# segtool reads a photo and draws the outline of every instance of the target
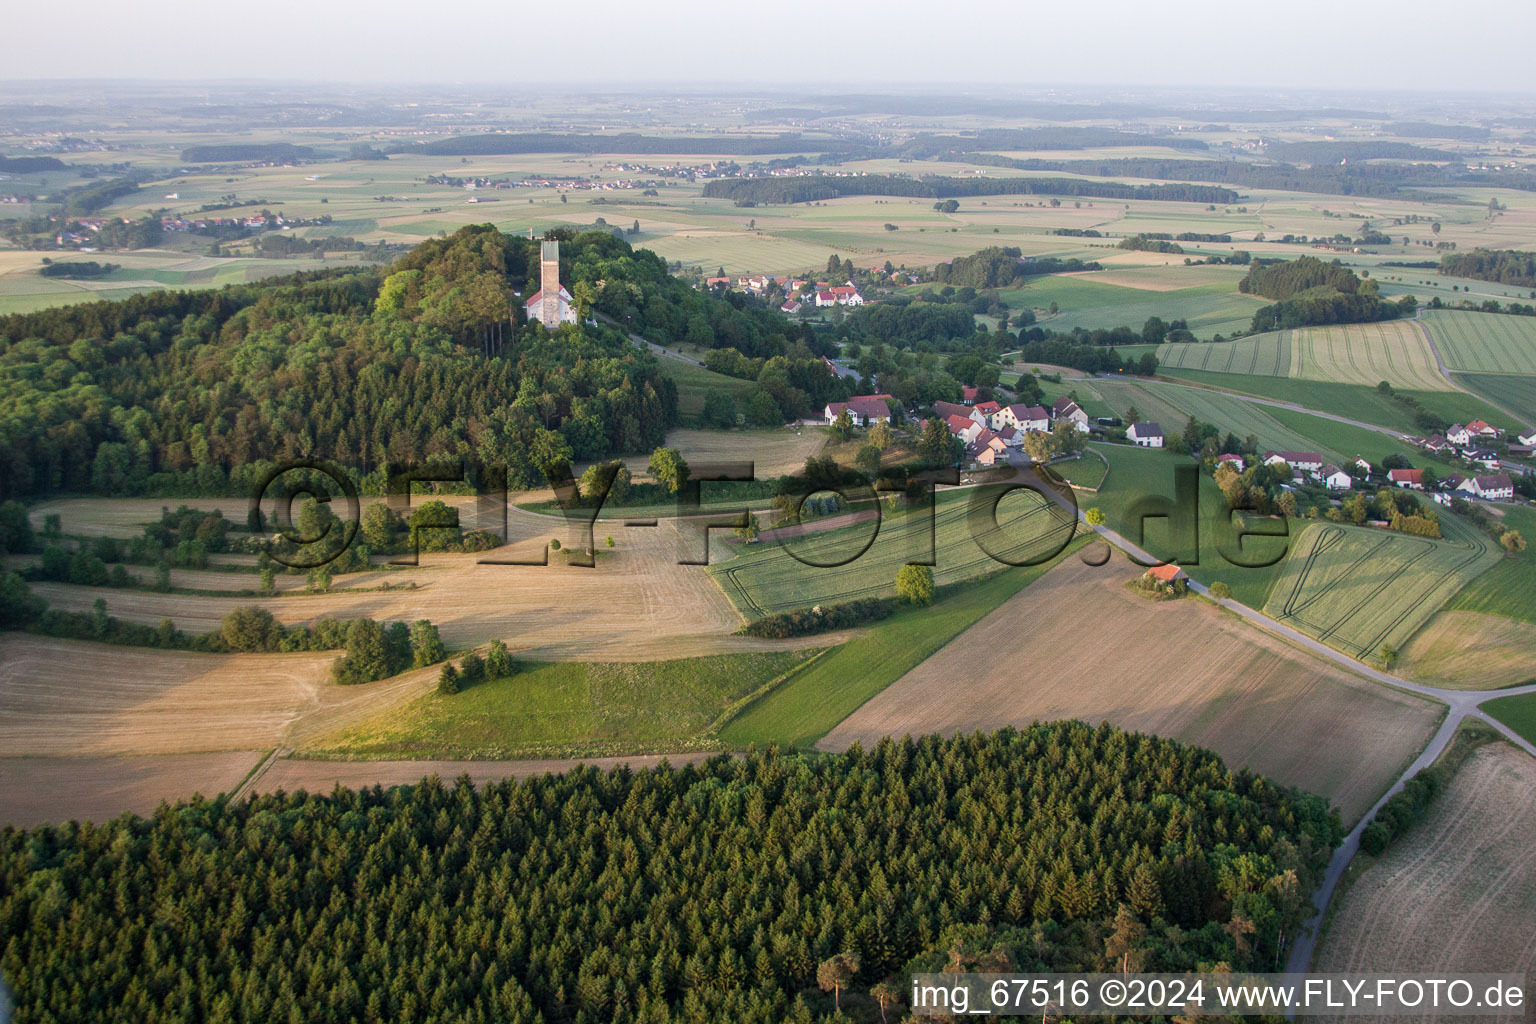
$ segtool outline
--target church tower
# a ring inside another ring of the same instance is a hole
[[[553,328],[561,322],[560,310],[561,288],[559,276],[559,243],[556,239],[541,242],[540,282],[541,307],[539,311],[539,319],[547,328]]]

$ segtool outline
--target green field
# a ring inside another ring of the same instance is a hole
[[[1421,317],[1430,331],[1448,368],[1470,372],[1536,374],[1536,317],[1531,317],[1448,310],[1427,310]]]
[[[1187,558],[1189,553],[1178,546],[1165,518],[1146,518],[1144,531],[1132,518],[1132,509],[1141,498],[1175,497],[1175,468],[1181,465],[1194,466],[1193,460],[1167,451],[1149,450],[1120,445],[1093,444],[1092,449],[1102,454],[1111,467],[1099,493],[1079,495],[1082,507],[1098,507],[1106,514],[1108,525],[1159,558]],[[1237,553],[1231,529],[1226,525],[1231,519],[1226,500],[1210,476],[1201,473],[1198,479],[1198,563],[1184,563],[1187,573],[1203,583],[1226,582],[1237,600],[1256,608],[1262,607],[1290,542],[1285,539],[1249,538],[1243,542],[1240,560],[1254,562],[1276,559],[1276,564],[1260,567],[1239,565],[1225,555]],[[1285,520],[1269,520],[1252,528],[1257,531],[1285,529]]]
[[[1122,286],[1096,281],[1093,274],[1069,277],[1057,276],[1037,278],[1025,287],[1000,291],[1000,295],[1011,308],[1047,308],[1054,300],[1062,312],[1041,321],[1041,327],[1065,333],[1079,327],[1090,330],[1128,326],[1138,330],[1147,319],[1156,315],[1166,321],[1183,318],[1200,338],[1249,328],[1254,313],[1264,302],[1236,292],[1236,281],[1172,290],[1158,290]]]
[[[1497,548],[1485,535],[1445,512],[1440,517],[1446,540],[1438,541],[1383,530],[1327,523],[1310,523],[1300,535],[1263,608],[1266,614],[1359,659],[1375,657],[1384,643],[1399,649],[1430,616],[1461,587],[1496,563],[1500,557]]]
[[[1504,557],[1457,592],[1446,605],[1446,610],[1462,610],[1491,613],[1536,624],[1536,510],[1519,506],[1503,507],[1505,525],[1518,530],[1528,545],[1525,551]]]
[[[1217,392],[1157,382],[1100,382],[1099,389],[1122,417],[1133,404],[1144,421],[1157,421],[1168,435],[1180,433],[1191,415],[1200,421],[1215,424],[1224,434],[1230,432],[1240,438],[1256,435],[1260,449],[1307,450],[1314,446],[1314,439],[1280,422],[1262,405]]]
[[[1168,368],[1296,378],[1373,386],[1384,379],[1400,389],[1432,391],[1450,390],[1451,386],[1440,374],[1432,351],[1419,326],[1411,322],[1392,322],[1309,328],[1264,334],[1219,344],[1178,343],[1164,344],[1158,350],[1159,364]]]
[[[1226,389],[1299,405],[1308,409],[1339,413],[1354,419],[1410,434],[1423,434],[1424,428],[1415,422],[1413,409],[1390,395],[1384,395],[1373,386],[1304,380],[1287,377],[1248,375],[1159,367],[1159,375],[1216,388]],[[1502,426],[1509,417],[1486,402],[1460,391],[1417,391],[1398,389],[1393,394],[1413,399],[1424,410],[1450,423],[1481,419]]]
[[[711,392],[722,392],[730,395],[736,400],[739,412],[745,412],[745,404],[760,387],[756,382],[723,375],[677,359],[663,357],[658,360],[661,372],[676,383],[678,391],[678,411],[684,425],[693,425],[701,412],[706,398]]]
[[[1494,699],[1481,705],[1481,709],[1485,711],[1530,742],[1536,743],[1536,693]]]
[[[331,737],[319,739],[311,753],[348,758],[488,758],[580,756],[641,751],[675,751],[719,748],[709,728],[732,704],[804,664],[815,652],[801,651],[731,654],[661,662],[617,663],[548,662],[519,664],[513,676],[472,685],[452,697],[431,693]]]
[[[777,612],[894,593],[894,579],[901,565],[926,556],[932,529],[935,582],[941,585],[993,572],[1005,566],[987,551],[1016,562],[1053,551],[1064,543],[1074,526],[1063,509],[1026,490],[1004,497],[996,507],[996,527],[992,526],[984,489],[970,488],[941,492],[932,518],[918,511],[886,516],[876,535],[873,521],[819,532],[795,540],[754,545],[729,560],[708,568],[743,615],[753,618]]]
[[[929,608],[909,608],[859,633],[745,708],[720,729],[719,740],[732,749],[775,743],[807,749],[856,709],[1044,573],[1057,559],[1047,565],[1007,569],[948,592]],[[1067,558],[1081,541],[1068,548]]]
[[[1455,376],[1468,387],[1523,418],[1529,423],[1536,423],[1536,376],[1531,375],[1474,373],[1459,373]],[[1497,423],[1508,418],[1501,415],[1501,420],[1490,420]]]

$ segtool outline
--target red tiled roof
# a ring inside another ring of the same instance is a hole
[[[1164,582],[1172,582],[1184,575],[1183,570],[1178,566],[1168,563],[1149,568],[1144,575],[1153,577]]]

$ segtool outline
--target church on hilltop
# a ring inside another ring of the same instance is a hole
[[[555,330],[561,323],[576,323],[576,311],[571,294],[560,284],[559,265],[559,241],[543,241],[541,245],[540,276],[540,289],[524,302],[527,320],[541,322],[546,329]]]

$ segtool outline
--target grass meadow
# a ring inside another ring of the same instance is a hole
[[[1466,386],[1531,423],[1536,423],[1536,375],[1474,373],[1460,373],[1456,375]],[[1500,413],[1499,418],[1488,420],[1494,423],[1507,422],[1507,417]]]

